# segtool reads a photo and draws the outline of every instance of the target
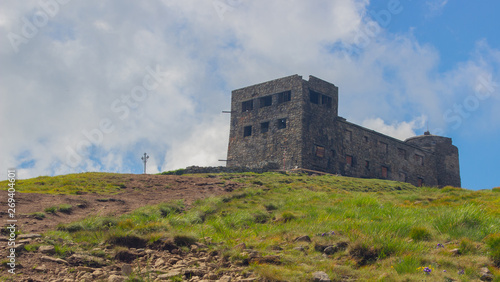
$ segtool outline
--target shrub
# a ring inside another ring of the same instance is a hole
[[[473,242],[469,239],[467,238],[465,238],[461,240],[459,246],[459,250],[461,254],[472,254],[476,253],[476,247]]]
[[[178,202],[163,203],[158,205],[159,210],[161,215],[164,217],[166,217],[172,214],[176,214],[182,212],[184,208],[182,201],[176,201]]]
[[[430,232],[427,228],[423,227],[413,227],[410,231],[410,232],[409,236],[415,241],[429,241],[431,238],[432,237]]]
[[[293,213],[286,211],[281,214],[281,220],[286,223],[290,221],[295,220],[297,218]]]
[[[275,204],[271,203],[267,203],[269,204],[264,204],[265,209],[268,211],[273,211],[278,209],[278,208]]]
[[[495,266],[500,267],[500,233],[496,233],[490,235],[485,238],[486,243],[490,250],[490,257],[492,260]]]
[[[68,204],[63,204],[58,207],[58,210],[63,213],[70,214],[72,211],[72,206]]]
[[[44,212],[36,212],[31,215],[36,219],[41,220],[45,218],[46,216]]]
[[[259,211],[253,214],[253,221],[256,223],[260,223],[262,224],[267,222],[270,216],[266,212],[260,211]]]
[[[500,187],[496,187],[491,190],[494,192],[500,192]]]
[[[58,208],[54,206],[46,208],[43,210],[47,213],[51,213],[54,214],[56,213]]]
[[[133,234],[124,234],[120,232],[113,232],[115,233],[110,233],[107,237],[106,242],[112,245],[125,246],[123,247],[134,248],[142,248],[146,246],[147,240],[143,238]]]

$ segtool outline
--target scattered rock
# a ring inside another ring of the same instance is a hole
[[[300,236],[294,239],[293,241],[296,242],[311,242],[311,240],[309,236],[305,235],[304,236]]]
[[[488,268],[486,267],[484,267],[480,269],[480,280],[483,281],[493,281],[494,276],[492,274]]]
[[[232,281],[232,280],[231,276],[224,275],[226,276],[223,276],[217,281],[222,282],[228,282]]]
[[[188,268],[183,271],[183,274],[187,277],[191,277],[195,276],[202,277],[206,274],[206,272],[199,268]]]
[[[303,252],[306,252],[305,248],[301,246],[293,248],[295,250]]]
[[[245,243],[241,243],[239,244],[235,246],[234,245],[234,249],[241,250],[247,249],[246,245]]]
[[[68,265],[69,263],[65,260],[59,258],[55,258],[48,256],[43,256],[39,259],[42,261],[55,262],[60,264],[64,264]]]
[[[167,263],[165,261],[163,258],[160,258],[156,260],[155,265],[154,263],[155,268],[159,268]]]
[[[108,276],[108,282],[121,282],[126,281],[124,280],[128,278],[123,276],[117,275],[113,275],[115,274]]]
[[[40,234],[30,233],[28,234],[21,234],[17,236],[17,238],[18,240],[27,239],[40,238],[41,236]]]
[[[121,268],[121,272],[123,276],[128,276],[132,273],[132,269],[131,265],[127,264],[123,264]]]
[[[318,271],[313,273],[313,281],[318,282],[329,282],[331,281],[329,277],[329,275],[322,271]]]
[[[461,254],[460,249],[456,248],[451,250],[450,249],[450,253],[457,256]]]
[[[40,246],[38,249],[39,252],[47,254],[54,254],[55,252],[55,247],[51,245],[43,245],[45,246]]]
[[[77,266],[82,265],[93,267],[101,267],[106,265],[105,261],[101,258],[96,257],[83,254],[73,254],[67,260],[69,264]]]
[[[33,269],[38,272],[45,272],[47,271],[47,267],[43,264],[39,266],[37,266]]]
[[[171,271],[167,273],[159,275],[157,278],[161,280],[162,279],[169,279],[176,276],[180,276],[182,273],[180,271],[176,270],[172,271]]]
[[[331,255],[337,252],[338,250],[339,249],[335,246],[330,246],[326,247],[323,251],[325,254],[329,255]]]
[[[25,247],[24,249],[25,244],[19,243],[21,244],[16,244],[15,247],[16,252],[20,253],[21,252],[25,251]]]

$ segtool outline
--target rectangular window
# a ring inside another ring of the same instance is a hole
[[[353,165],[354,167],[353,158],[353,157],[349,155],[346,155],[346,163],[347,165],[352,167]]]
[[[242,102],[242,112],[245,112],[253,110],[253,100],[249,100],[249,101]]]
[[[317,92],[310,90],[310,102],[315,104],[319,104],[320,100],[320,96],[321,94]]]
[[[388,144],[383,142],[379,142],[380,147],[382,152],[387,153],[388,153]]]
[[[261,126],[261,133],[264,133],[268,132],[269,128],[269,122],[265,122],[260,124]]]
[[[328,96],[324,95],[322,95],[322,104],[326,106],[327,108],[331,108],[332,106],[332,98]]]
[[[381,171],[382,178],[388,178],[388,167],[384,166],[382,166]]]
[[[404,182],[408,181],[407,180],[407,174],[404,172],[399,172],[399,181]]]
[[[252,126],[245,126],[244,129],[244,137],[251,136],[252,134]]]
[[[369,137],[368,136],[364,136],[364,142],[367,143],[369,142]]]
[[[324,158],[325,154],[325,148],[321,146],[316,145],[315,148],[315,154],[317,157]]]
[[[272,95],[268,95],[270,96],[267,96],[259,98],[260,104],[260,108],[270,106],[272,105]]]
[[[370,163],[367,159],[365,162],[365,167],[368,171],[370,168]]]
[[[351,140],[352,142],[352,131],[348,130],[346,130],[345,133],[345,140],[350,142]]]
[[[331,150],[331,153],[332,157],[336,157],[336,151],[335,150]]]
[[[415,155],[415,160],[417,164],[422,165],[424,164],[424,157],[420,155],[416,154]]]
[[[422,187],[424,184],[424,179],[420,177],[418,177],[417,180],[417,187]]]
[[[404,149],[398,148],[398,153],[399,157],[404,158],[402,159],[407,159],[407,157],[406,150]]]
[[[291,91],[286,91],[277,94],[278,100],[278,104],[279,104],[291,101]]]
[[[284,119],[278,119],[277,126],[278,129],[282,129],[286,128],[287,124],[286,126],[286,118],[282,118]]]

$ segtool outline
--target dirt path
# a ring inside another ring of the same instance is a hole
[[[126,187],[119,194],[111,195],[104,195],[95,193],[79,195],[54,195],[30,193],[17,193],[15,197],[16,201],[16,216],[18,226],[23,233],[42,233],[46,231],[55,229],[59,223],[67,223],[79,220],[91,215],[106,215],[117,216],[134,210],[145,205],[152,205],[167,201],[183,199],[187,206],[197,199],[224,194],[232,191],[243,184],[222,180],[217,176],[210,177],[192,176],[154,175],[144,175],[124,174],[123,176]],[[47,208],[61,205],[62,204],[70,204],[73,208],[70,214],[58,212],[54,214],[46,213],[45,219],[36,219],[31,213],[42,212]],[[1,210],[0,215],[1,222],[6,222],[7,216],[7,210]],[[0,206],[7,207],[6,198],[2,196],[0,200]]]

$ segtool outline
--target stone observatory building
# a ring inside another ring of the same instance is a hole
[[[338,115],[338,88],[333,84],[312,76],[307,81],[297,74],[282,78],[250,86],[232,91],[230,133],[227,163],[227,167],[271,168],[288,170],[296,168],[313,170],[353,177],[386,179],[407,182],[417,186],[461,186],[458,151],[450,138],[432,135],[428,132],[421,136],[412,137],[402,141],[349,122]]]

